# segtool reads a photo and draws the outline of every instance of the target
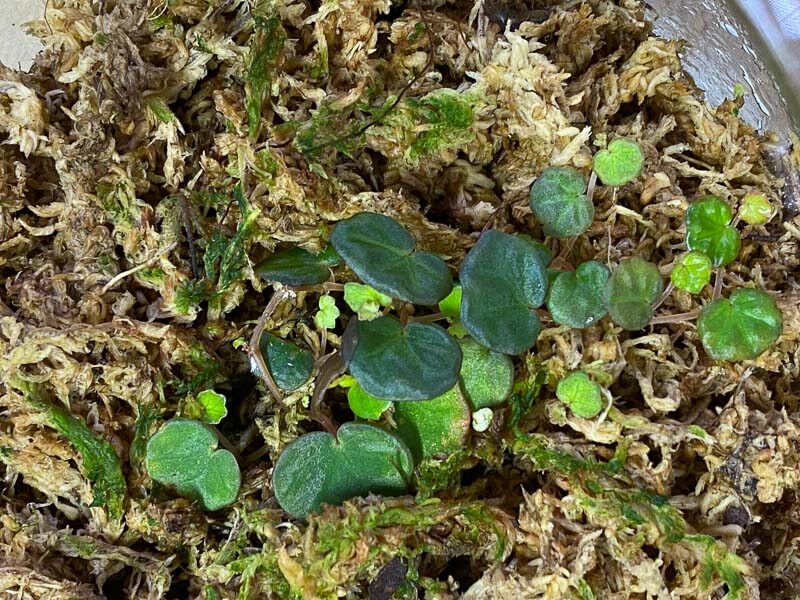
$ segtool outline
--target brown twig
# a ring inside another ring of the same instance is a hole
[[[334,352],[327,357],[322,363],[318,374],[316,378],[314,390],[310,404],[310,414],[311,418],[321,424],[325,430],[335,437],[338,429],[336,425],[328,416],[321,412],[320,408],[324,399],[327,389],[335,379],[345,372],[346,367],[342,358],[338,352]]]
[[[721,297],[722,293],[723,281],[725,273],[724,268],[720,266],[716,273],[716,277],[712,296],[712,300],[715,300]]]
[[[268,369],[265,361],[260,349],[260,340],[268,320],[277,307],[289,294],[288,290],[282,289],[274,292],[272,297],[262,313],[251,336],[247,349],[247,353],[250,359],[258,368],[260,374],[267,388],[275,400],[279,402],[283,399],[283,395],[271,375]]]
[[[185,232],[188,245],[192,270],[195,279],[199,279],[201,276],[199,269],[194,238],[191,229],[191,219],[187,203],[183,195],[179,193],[178,200],[180,205]]]
[[[698,308],[688,312],[669,315],[665,315],[654,317],[650,320],[649,325],[654,325],[676,323],[684,321],[688,321],[696,319],[700,312]]]

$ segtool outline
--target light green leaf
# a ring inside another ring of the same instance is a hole
[[[647,325],[652,317],[654,305],[663,292],[664,283],[657,266],[637,257],[633,257],[622,261],[609,278],[605,290],[606,300],[611,318],[624,329],[631,331],[642,329]]]
[[[462,294],[462,289],[459,283],[454,285],[451,291],[438,305],[440,312],[445,315],[449,322],[448,332],[456,338],[462,338],[468,334],[460,322],[460,313]]]
[[[347,393],[348,405],[355,416],[367,420],[376,420],[380,419],[381,415],[392,406],[392,402],[387,400],[383,400],[370,395],[355,381],[349,388]]]
[[[318,305],[319,309],[315,315],[314,319],[315,323],[319,329],[334,329],[336,325],[336,321],[340,315],[340,312],[333,297],[329,295],[324,295],[319,298]]]
[[[603,185],[618,187],[626,184],[637,178],[642,173],[644,162],[644,156],[638,144],[625,138],[616,138],[609,144],[607,149],[601,150],[594,157],[594,169]]]
[[[514,380],[514,369],[512,361],[507,355],[493,351],[481,345],[471,338],[467,338],[459,341],[462,350],[463,358],[460,375],[465,395],[473,410],[478,410],[482,408],[496,406],[503,403],[511,393]]]
[[[549,236],[563,238],[576,236],[585,232],[591,224],[594,216],[594,206],[590,198],[585,195],[586,181],[583,175],[575,169],[568,167],[552,167],[545,170],[534,183],[530,192],[530,207],[537,220],[542,223],[544,233]]]
[[[350,282],[345,284],[344,289],[344,300],[351,310],[357,314],[360,320],[371,320],[377,318],[380,314],[382,307],[390,307],[392,304],[392,298],[379,292],[368,285]]]
[[[579,417],[590,419],[598,415],[603,410],[603,403],[601,389],[598,384],[590,380],[587,374],[581,370],[570,374],[559,381],[556,391],[557,398],[569,407]]]
[[[699,252],[692,251],[682,256],[676,261],[670,276],[672,282],[675,287],[693,294],[698,294],[710,282],[712,267],[711,259],[704,254]]]
[[[686,212],[685,219],[687,231],[687,246],[689,250],[701,252],[710,258],[714,267],[725,266],[734,260],[739,253],[741,242],[738,231],[730,225],[732,218],[732,212],[729,205],[719,197],[713,196],[707,196],[692,203]]]
[[[204,390],[198,394],[196,398],[190,398],[184,407],[183,412],[185,416],[211,424],[218,424],[227,415],[226,400],[225,396],[212,390]]]
[[[770,202],[764,194],[748,194],[743,198],[739,207],[738,213],[741,220],[751,225],[760,225],[768,222],[774,211]]]

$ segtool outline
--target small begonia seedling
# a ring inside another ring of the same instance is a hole
[[[783,326],[782,314],[772,296],[763,291],[754,289],[741,289],[733,292],[729,298],[718,298],[704,307],[699,316],[697,325],[700,339],[706,351],[713,359],[732,361],[755,359],[777,341]]]
[[[523,353],[534,344],[539,333],[541,325],[536,309],[544,302],[547,286],[547,274],[536,249],[527,241],[518,237],[493,230],[485,231],[463,261],[460,270],[460,280],[462,287],[461,322],[470,335],[484,346],[501,353],[515,355]]]
[[[644,156],[640,147],[637,143],[625,138],[616,138],[610,142],[607,148],[597,152],[594,158],[594,169],[601,182],[606,186],[620,187],[634,180],[642,173],[644,162]]]
[[[587,261],[578,266],[575,272],[564,272],[557,274],[553,281],[547,297],[547,307],[555,322],[578,329],[590,326],[596,323],[608,312],[604,291],[609,275],[608,267],[597,261]]]
[[[692,203],[686,212],[685,218],[687,231],[686,239],[689,250],[701,252],[710,258],[714,267],[725,266],[734,260],[739,253],[741,241],[738,231],[731,225],[732,213],[730,206],[721,198],[714,196],[707,196]]]
[[[212,429],[197,420],[177,418],[169,421],[148,441],[146,448],[146,469],[152,479],[166,485],[174,487],[180,495],[199,501],[205,510],[213,511],[232,504],[237,497],[241,481],[239,468],[235,458],[228,450],[217,449],[218,441]]]
[[[644,328],[652,318],[654,305],[663,292],[664,283],[657,266],[638,257],[622,260],[608,279],[605,290],[606,300],[612,320],[625,330],[634,331]]]
[[[446,317],[450,324],[448,328],[448,332],[455,337],[462,338],[468,334],[460,322],[460,309],[462,297],[462,289],[460,284],[455,284],[452,290],[444,299],[439,302],[438,306],[441,313]]]
[[[693,294],[698,294],[710,282],[712,267],[711,259],[701,252],[692,251],[685,254],[676,261],[670,276],[671,281],[675,287]]]
[[[308,381],[311,375],[314,363],[314,357],[310,351],[300,348],[296,345],[279,338],[265,331],[260,338],[260,349],[270,373],[278,387],[287,392],[293,391]],[[254,371],[257,371],[257,366],[251,365]]]
[[[441,395],[457,383],[462,360],[462,354],[458,343],[442,328],[437,325],[412,322],[404,326],[395,316],[383,316],[371,321],[358,321],[352,325],[355,329],[355,344],[342,354],[351,373],[366,392],[377,398],[396,401],[425,400]]]
[[[481,345],[471,338],[466,338],[459,341],[462,350],[463,358],[460,376],[465,395],[472,409],[477,411],[482,408],[496,406],[503,403],[511,393],[514,380],[514,369],[512,361],[507,355],[493,351]]]
[[[390,307],[392,304],[392,298],[379,292],[368,285],[350,282],[345,284],[344,289],[344,300],[351,310],[357,314],[360,320],[371,320],[376,318],[380,315],[382,307]]]
[[[748,194],[741,201],[738,211],[739,218],[746,223],[752,225],[760,225],[768,222],[774,211],[770,202],[764,194]]]
[[[323,283],[329,279],[331,274],[330,267],[335,266],[338,261],[338,257],[330,251],[315,255],[300,247],[294,247],[276,253],[263,260],[254,267],[254,272],[263,279],[270,282],[278,282],[288,286],[315,285]]]
[[[585,232],[591,224],[594,216],[594,205],[585,193],[587,184],[583,175],[575,169],[567,167],[552,167],[545,170],[533,184],[530,193],[530,207],[537,220],[542,223],[543,230],[546,235],[560,238],[573,237]]]
[[[356,417],[367,420],[376,420],[380,419],[381,415],[392,406],[392,401],[384,400],[372,396],[363,390],[353,376],[345,376],[340,379],[338,386],[347,388],[347,397],[349,407]]]
[[[319,329],[334,329],[336,325],[336,321],[340,315],[340,312],[333,297],[329,295],[324,295],[319,298],[318,305],[318,310],[314,317],[314,321]]]
[[[317,431],[303,435],[286,447],[278,459],[273,472],[273,487],[278,504],[293,517],[301,519],[313,512],[318,512],[323,504],[338,505],[350,498],[372,494],[394,496],[406,493],[413,468],[413,458],[407,446],[395,436],[375,426],[359,423],[345,423],[338,430],[336,437],[327,432]]]
[[[422,402],[395,403],[393,417],[397,427],[396,435],[403,440],[410,450],[416,462],[439,455],[453,453],[462,448],[471,425],[471,412],[458,384],[450,390],[438,397]]]
[[[195,398],[190,398],[183,407],[183,415],[190,418],[199,420],[214,425],[219,424],[227,414],[226,397],[212,390],[204,390],[198,394]]]
[[[430,252],[416,251],[414,239],[403,226],[391,218],[375,213],[363,212],[336,224],[331,235],[331,242],[338,253],[359,278],[383,294],[419,305],[435,305],[452,290],[452,277],[444,261]]]
[[[603,410],[603,403],[601,387],[590,379],[584,371],[577,371],[566,376],[558,382],[556,392],[558,399],[569,407],[573,413],[582,418],[591,419],[598,415]]]

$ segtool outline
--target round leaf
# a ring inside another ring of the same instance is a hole
[[[472,339],[467,338],[460,341],[463,357],[460,376],[465,395],[472,409],[477,410],[486,407],[496,406],[504,402],[511,393],[514,380],[514,368],[511,359],[506,355],[491,350],[481,345]]]
[[[407,483],[413,468],[413,460],[409,450],[397,437],[376,427],[366,424],[346,423],[339,428],[336,438],[326,432],[313,432],[300,437],[288,446],[279,457],[273,472],[273,486],[278,504],[288,513],[296,518],[305,518],[310,512],[318,512],[323,504],[338,505],[350,498],[372,494],[388,496],[400,495],[407,492]]]
[[[349,406],[354,415],[360,418],[368,420],[378,420],[387,409],[392,406],[392,402],[374,397],[366,393],[363,389],[357,382],[353,382],[353,384],[348,390],[347,397]]]
[[[293,391],[309,380],[313,367],[314,359],[312,353],[293,344],[285,341],[265,331],[260,338],[260,349],[275,383],[284,391]]]
[[[408,446],[416,462],[441,454],[449,454],[461,449],[471,426],[471,417],[469,407],[458,386],[454,386],[451,390],[440,396],[427,401],[396,403],[394,409],[393,418],[397,426],[397,434]]]
[[[328,280],[331,274],[329,268],[324,261],[306,250],[299,247],[294,247],[289,249],[275,253],[257,264],[254,268],[255,273],[264,280],[271,282],[279,282],[288,286],[313,285],[322,283]]]
[[[735,228],[730,225],[732,214],[730,207],[724,200],[715,196],[709,196],[693,202],[686,212],[687,244],[689,250],[701,252],[710,258],[714,267],[725,266],[734,260],[739,252],[741,240],[739,234]]]
[[[236,500],[241,483],[241,477],[238,465],[234,456],[228,450],[217,450],[208,459],[204,473],[196,483],[200,502],[206,510],[213,511],[232,504]]]
[[[521,354],[534,344],[540,330],[540,321],[535,309],[543,303],[547,285],[546,272],[531,244],[520,238],[490,229],[483,234],[464,260],[459,271],[462,288],[461,321],[464,327],[478,342],[496,351],[512,355]]]
[[[782,315],[773,298],[765,292],[753,289],[741,289],[733,292],[729,299],[721,298],[716,300],[704,307],[699,316],[697,325],[701,341],[706,351],[714,360],[727,360],[731,361],[755,359],[775,342],[781,334],[783,323]]]
[[[404,327],[396,317],[385,316],[371,321],[359,321],[356,325],[356,344],[349,361],[349,370],[364,390],[371,395],[384,400],[426,400],[442,394],[457,383],[462,360],[461,350],[456,341],[442,328],[436,325],[412,322]]]
[[[615,323],[627,330],[632,331],[644,328],[652,318],[653,306],[663,291],[664,283],[656,265],[636,257],[623,260],[609,278],[605,290],[606,300],[610,314]]]
[[[452,287],[452,277],[445,263],[432,253],[414,250],[414,241],[410,234],[395,220],[379,214],[364,212],[340,222],[334,227],[331,237],[331,243],[347,264],[360,279],[384,294],[410,302],[423,305],[434,305],[447,295]]]
[[[589,261],[579,265],[575,272],[564,272],[557,275],[548,294],[547,303],[548,309],[555,322],[575,328],[583,328],[595,324],[607,313],[607,307],[604,295],[605,286],[609,277],[609,269],[604,265],[596,261]]]
[[[225,396],[212,390],[206,390],[199,393],[196,398],[190,400],[184,408],[183,412],[188,416],[210,424],[218,424],[227,415],[226,400]]]
[[[584,176],[576,169],[565,167],[553,167],[545,170],[533,184],[530,193],[530,207],[537,220],[541,222],[545,235],[562,238],[576,236],[586,231],[591,224],[594,216],[594,206],[591,200],[585,195],[586,183]]]
[[[746,223],[753,225],[758,225],[766,223],[773,213],[773,208],[767,197],[763,194],[748,194],[742,200],[738,212],[740,219]]]
[[[706,255],[699,252],[689,252],[679,258],[676,262],[670,275],[671,280],[675,287],[693,294],[698,294],[710,282],[712,267],[711,261]]]
[[[624,138],[616,138],[608,145],[607,149],[600,150],[594,157],[594,169],[603,185],[618,187],[626,184],[635,179],[641,174],[644,163],[644,156],[639,145],[632,141]]]
[[[590,419],[598,415],[603,407],[601,389],[598,384],[590,380],[587,374],[582,371],[577,371],[560,380],[557,386],[556,393],[559,400],[569,406],[573,413],[582,418]]]
[[[319,329],[334,329],[336,325],[336,319],[340,316],[340,312],[333,297],[329,295],[324,295],[319,298],[318,305],[318,310],[314,317],[315,323]]]

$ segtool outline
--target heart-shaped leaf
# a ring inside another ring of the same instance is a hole
[[[621,261],[618,267],[610,276],[606,285],[606,300],[611,318],[624,329],[631,331],[639,330],[646,326],[652,317],[654,304],[663,292],[664,283],[657,266],[637,257]]]
[[[195,397],[189,399],[183,409],[183,414],[190,418],[197,419],[206,423],[217,425],[227,415],[226,400],[225,396],[212,390],[204,390]]]
[[[739,218],[746,223],[753,225],[759,225],[768,222],[774,211],[770,202],[764,194],[748,194],[742,200],[738,210]]]
[[[573,413],[582,418],[591,419],[598,415],[603,408],[601,389],[598,384],[590,380],[587,374],[581,370],[570,374],[559,381],[555,392],[559,400],[569,406]]]
[[[334,228],[331,237],[331,243],[346,263],[360,279],[386,295],[420,305],[435,305],[451,291],[452,277],[445,263],[433,253],[414,250],[415,244],[411,235],[395,220],[380,214],[364,212],[338,223]]]
[[[327,281],[330,277],[330,261],[328,257],[320,255],[316,256],[299,246],[275,253],[263,260],[254,267],[255,273],[264,280],[271,282],[279,282],[287,286],[314,285]]]
[[[260,338],[260,349],[269,370],[278,387],[287,392],[295,390],[306,382],[310,377],[313,367],[314,359],[311,352],[300,348],[294,344],[281,339],[265,331]]]
[[[412,322],[404,327],[396,317],[384,316],[371,321],[358,321],[355,325],[355,348],[344,357],[349,364],[349,371],[367,393],[381,399],[398,401],[411,400],[426,400],[442,394],[451,388],[457,382],[462,359],[460,346],[444,329],[436,325]]]
[[[578,266],[575,272],[563,272],[558,274],[552,284],[547,296],[547,306],[555,322],[579,329],[595,324],[608,312],[604,292],[609,275],[608,267],[597,261],[587,261]]]
[[[392,304],[392,298],[379,292],[370,286],[351,282],[347,282],[344,287],[344,300],[351,310],[357,314],[360,320],[371,320],[378,317],[382,307],[390,307]]]
[[[547,275],[536,251],[529,242],[512,235],[490,229],[482,235],[463,261],[460,271],[462,290],[461,319],[464,327],[478,342],[491,349],[506,354],[514,355],[523,353],[534,344],[540,330],[540,320],[535,309],[543,303],[547,285]]]
[[[482,408],[496,406],[503,403],[508,397],[512,391],[514,379],[514,369],[512,361],[507,355],[495,352],[481,345],[471,338],[465,338],[459,342],[462,350],[463,358],[460,376],[465,395],[472,409],[477,411]]]
[[[323,504],[338,505],[350,498],[374,494],[388,496],[402,495],[408,491],[407,483],[413,468],[413,460],[410,451],[398,438],[383,430],[368,424],[346,423],[339,428],[336,438],[326,432],[313,432],[300,437],[288,446],[279,457],[273,472],[273,486],[278,504],[294,518],[305,518],[310,512],[318,512]]]
[[[463,447],[464,441],[469,431],[471,418],[469,407],[457,385],[443,395],[426,401],[397,403],[394,407],[393,418],[397,426],[397,434],[408,446],[416,462],[441,454],[449,454],[457,451]]]
[[[741,241],[738,231],[730,225],[732,218],[732,212],[730,206],[721,198],[714,196],[708,196],[692,203],[686,212],[685,219],[687,231],[687,245],[690,250],[701,252],[710,258],[714,267],[725,266],[734,260],[739,253]]]
[[[549,236],[563,238],[579,235],[587,230],[591,224],[594,216],[594,206],[591,200],[585,195],[586,181],[583,175],[575,169],[567,167],[552,167],[545,170],[533,184],[530,193],[530,207],[537,220],[542,223],[544,233]]]
[[[644,156],[638,144],[625,138],[616,138],[610,142],[607,149],[601,150],[594,156],[594,169],[603,185],[618,187],[626,184],[635,179],[641,174],[644,163]]]
[[[710,282],[712,267],[711,259],[702,253],[693,251],[685,254],[677,260],[670,275],[671,281],[675,287],[693,294],[698,294]]]
[[[199,501],[205,510],[213,511],[231,504],[235,501],[240,485],[240,474],[238,465],[233,455],[226,450],[216,450],[218,441],[214,431],[199,421],[177,418],[166,423],[148,442],[146,449],[146,469],[151,478],[166,485],[174,486],[179,494]]]
[[[741,289],[733,292],[728,299],[722,298],[713,301],[704,307],[699,316],[697,326],[701,341],[706,351],[713,359],[733,361],[755,359],[775,342],[781,334],[783,323],[782,314],[772,297],[764,291],[753,289]]]

